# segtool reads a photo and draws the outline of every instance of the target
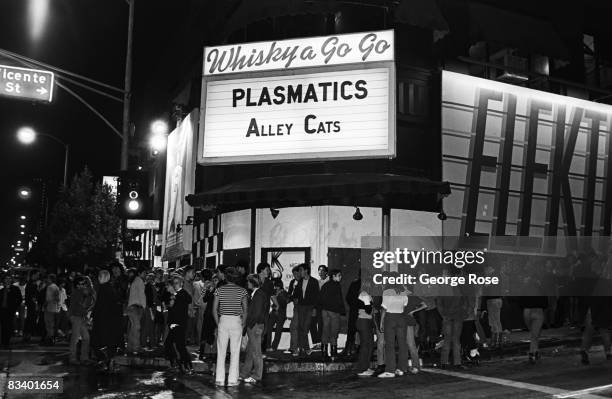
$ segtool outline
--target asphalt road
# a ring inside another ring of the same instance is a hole
[[[605,361],[601,348],[592,355],[592,363],[589,367],[580,365],[578,356],[571,350],[561,351],[557,355],[543,358],[539,365],[529,366],[522,357],[492,361],[467,370],[455,371],[428,369],[419,374],[392,379],[359,378],[350,373],[318,374],[314,373],[296,374],[272,374],[265,376],[262,386],[244,386],[220,389],[215,388],[213,377],[209,375],[182,377],[160,371],[124,369],[110,375],[92,368],[65,366],[66,347],[50,349],[36,348],[0,352],[0,364],[5,370],[2,378],[6,379],[6,366],[10,376],[56,376],[64,378],[64,393],[44,396],[21,394],[7,396],[18,398],[65,398],[76,399],[147,398],[164,399],[187,398],[360,398],[374,399],[391,398],[513,398],[612,398],[612,361]]]

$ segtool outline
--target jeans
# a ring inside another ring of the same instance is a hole
[[[153,308],[149,307],[143,310],[143,315],[141,321],[141,337],[140,341],[141,345],[147,345],[147,341],[150,347],[154,347],[158,345],[158,342],[156,342]]]
[[[308,334],[312,318],[312,314],[313,306],[305,305],[297,305],[298,315],[298,345],[299,349],[304,350],[309,350],[310,348],[308,337]]]
[[[417,348],[415,338],[415,327],[417,326],[408,325],[407,330],[406,341],[412,362],[412,367],[420,368],[420,362]]]
[[[140,344],[140,340],[141,320],[143,315],[144,309],[140,306],[136,305],[132,305],[127,308],[127,315],[129,320],[128,333],[127,352],[137,352],[141,350]]]
[[[529,352],[534,353],[538,351],[539,347],[539,338],[544,320],[544,310],[541,308],[524,308],[523,313],[524,321],[529,330],[530,334],[530,345]]]
[[[203,325],[203,321],[205,309],[205,305],[200,305],[196,310],[196,316],[195,320],[196,326],[195,325],[196,331],[196,344],[200,347],[201,341],[202,329]]]
[[[299,319],[297,308],[297,306],[294,306],[294,309],[292,318],[290,324],[290,350],[294,351],[298,349],[299,345],[298,333]]]
[[[340,314],[326,310],[321,310],[323,323],[322,324],[321,344],[325,345],[329,344],[333,346],[337,346],[337,341],[340,328]]]
[[[460,340],[463,324],[463,320],[443,318],[442,331],[443,331],[444,341],[443,347],[441,353],[441,364],[448,365],[450,353],[452,347],[453,359],[453,365],[461,365],[461,347]]]
[[[359,318],[357,321],[356,326],[359,333],[360,344],[357,364],[356,366],[357,372],[361,372],[370,368],[371,362],[371,357],[374,343],[373,338],[373,323],[372,319]]]
[[[245,361],[240,374],[243,379],[246,378],[251,377],[258,381],[262,380],[263,368],[263,361],[261,343],[264,330],[264,324],[257,324],[252,327],[247,329],[248,342]]]
[[[282,334],[286,317],[275,312],[270,313],[269,322],[267,329],[266,339],[269,341],[267,347],[277,350]],[[272,341],[272,333],[274,330],[274,338]]]
[[[377,365],[380,366],[385,365],[385,344],[384,333],[377,329],[376,332],[377,355]]]
[[[89,360],[89,348],[90,340],[89,331],[87,327],[87,321],[85,317],[75,316],[70,316],[70,319],[72,327],[72,332],[70,340],[70,359],[76,362],[77,358],[77,346],[79,338],[81,338],[81,350],[80,361],[85,361]]]
[[[385,355],[386,367],[386,371],[392,372],[398,369],[405,371],[408,363],[408,349],[406,335],[406,321],[404,315],[399,313],[386,313],[384,323]],[[395,347],[396,341],[399,347],[399,353],[398,362],[396,365],[396,356]]]
[[[486,303],[487,307],[489,325],[491,329],[491,334],[497,334],[502,332],[503,330],[501,322],[501,318],[502,298],[497,298],[495,299],[488,299]]]
[[[57,318],[59,317],[59,312],[56,312],[44,311],[44,320],[46,332],[47,339],[53,339],[55,336]]]
[[[240,316],[230,316],[222,315],[220,318],[217,333],[217,358],[215,379],[218,384],[225,384],[225,361],[227,352],[228,342],[230,349],[230,362],[228,380],[228,384],[237,384],[239,373],[239,361],[242,333],[242,322]]]

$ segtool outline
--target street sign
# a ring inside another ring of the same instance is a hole
[[[134,219],[127,219],[127,228],[135,230],[159,230],[160,220]]]
[[[0,95],[10,97],[46,102],[51,102],[53,98],[54,81],[55,77],[53,72],[40,70],[0,65]]]

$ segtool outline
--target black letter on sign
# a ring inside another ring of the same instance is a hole
[[[563,159],[563,152],[565,131],[566,109],[564,105],[557,105],[554,117],[553,139],[549,165],[552,177],[549,181],[549,193],[550,199],[548,202],[547,213],[545,225],[545,236],[557,236],[558,228],[560,200],[560,190],[562,178],[561,171],[561,166]]]
[[[587,134],[587,138],[586,177],[586,183],[584,187],[584,197],[586,201],[582,212],[583,232],[583,236],[591,236],[593,231],[593,226],[595,197],[596,177],[597,169],[598,149],[600,122],[606,120],[606,115],[595,111],[587,111],[585,117],[592,120],[590,132]]]
[[[473,234],[475,230],[476,217],[480,182],[481,173],[483,164],[483,154],[488,106],[489,100],[502,101],[503,97],[502,92],[482,88],[477,90],[475,101],[475,108],[473,122],[473,129],[475,136],[470,143],[469,160],[467,174],[468,178],[467,185],[464,196],[464,219],[462,223],[462,234]]]
[[[603,235],[606,236],[610,236],[612,232],[611,223],[612,225],[612,116],[609,116],[608,123],[607,148],[607,157],[604,172],[604,183],[603,187],[604,199],[604,203],[602,211],[602,222],[601,220]]]
[[[530,100],[528,104],[528,121],[526,130],[527,146],[523,153],[523,162],[524,168],[522,183],[522,191],[519,203],[519,218],[518,235],[524,236],[528,236],[530,228],[532,206],[534,177],[536,169],[535,155],[536,157],[539,116],[540,111],[552,111],[552,104],[536,100]]]
[[[246,137],[248,137],[252,134],[256,135],[254,136],[259,136],[259,132],[256,120],[255,118],[251,118],[251,119],[247,132]]]
[[[509,193],[511,171],[516,113],[516,108],[517,100],[515,95],[508,94],[504,106],[502,121],[501,139],[498,159],[502,162],[497,177],[497,188],[499,192],[495,197],[493,224],[493,231],[496,236],[504,236],[506,233],[507,213],[508,209]]]
[[[576,237],[576,224],[572,201],[571,189],[569,179],[569,173],[582,118],[584,112],[583,108],[576,107],[572,112],[571,123],[564,150],[562,163],[555,168],[559,173],[559,177],[561,180],[561,190],[563,198],[562,206],[564,218],[566,225],[566,236],[571,237]],[[558,195],[558,193],[552,193],[553,195]]]
[[[237,101],[244,98],[245,94],[244,90],[242,89],[233,89],[232,93],[233,95],[233,107],[236,107],[237,103]]]

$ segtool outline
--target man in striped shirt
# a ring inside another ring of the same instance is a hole
[[[230,362],[227,385],[232,386],[238,385],[239,369],[239,360],[242,332],[245,325],[247,312],[247,302],[248,294],[246,290],[236,284],[240,276],[238,272],[232,267],[228,267],[224,272],[227,284],[221,286],[216,290],[213,305],[213,316],[218,327],[217,336],[217,354],[216,375],[215,379],[217,385],[225,385],[225,361],[227,350],[228,342],[230,347]]]

